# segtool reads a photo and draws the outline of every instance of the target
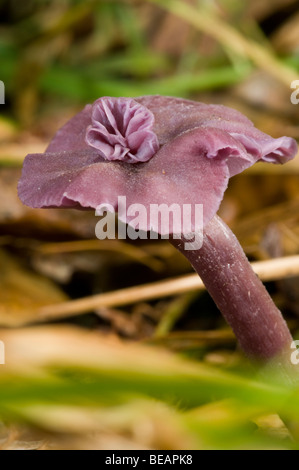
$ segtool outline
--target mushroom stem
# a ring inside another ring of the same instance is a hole
[[[188,259],[202,280],[226,320],[232,328],[245,354],[253,360],[265,363],[273,359],[285,357],[283,361],[291,366],[291,344],[293,339],[286,323],[264,286],[253,270],[238,240],[229,228],[219,217],[215,216],[204,229],[202,248],[195,250],[184,250],[186,239],[172,239],[171,243]]]

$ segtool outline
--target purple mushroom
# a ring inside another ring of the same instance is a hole
[[[151,231],[170,236],[172,244],[187,257],[201,278],[226,320],[231,325],[244,352],[253,360],[266,362],[274,358],[278,362],[289,362],[292,338],[286,323],[261,282],[254,273],[240,245],[232,232],[216,214],[218,210],[230,178],[259,161],[275,163],[285,163],[297,154],[297,144],[293,139],[286,137],[274,139],[255,128],[251,121],[235,110],[219,105],[210,105],[171,97],[145,96],[133,99],[104,97],[87,106],[58,131],[44,154],[28,155],[25,160],[19,187],[19,196],[26,205],[36,208],[56,207],[65,208],[96,208],[106,206],[118,211],[120,220],[141,231]],[[147,211],[139,213],[136,225],[136,211],[127,211],[121,206],[120,197],[125,197],[127,206],[136,208],[136,203],[147,209],[166,207],[178,208],[180,216],[176,221],[161,217],[149,218]],[[197,219],[194,210],[186,222],[182,209],[186,207],[203,207],[202,219]],[[200,247],[192,244],[203,225],[203,231]]]

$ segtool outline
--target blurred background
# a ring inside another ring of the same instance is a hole
[[[0,366],[0,449],[239,449],[298,448],[299,396],[274,385],[259,383],[251,366],[239,351],[234,337],[206,292],[191,292],[178,296],[173,290],[154,301],[139,300],[138,286],[190,273],[190,265],[166,242],[97,241],[94,234],[97,221],[93,213],[62,210],[30,210],[18,200],[16,188],[24,158],[29,153],[43,152],[56,130],[85,105],[102,96],[138,96],[146,94],[172,95],[234,107],[248,116],[258,128],[275,137],[286,135],[299,140],[299,106],[291,102],[292,82],[299,79],[299,1],[295,0],[86,0],[0,0],[0,79],[5,83],[5,104],[0,105],[0,340],[5,344],[6,364]],[[232,179],[219,213],[237,235],[250,260],[259,261],[299,253],[299,158],[284,166],[259,164]],[[299,281],[294,277],[266,284],[272,297],[283,313],[296,337],[299,326]],[[129,300],[120,306],[112,295],[109,305],[88,308],[89,297],[135,286]],[[72,312],[72,303],[65,311],[61,306],[80,298],[88,299],[81,309]],[[51,313],[43,316],[43,307],[49,305]]]

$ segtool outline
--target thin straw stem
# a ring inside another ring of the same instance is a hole
[[[37,319],[53,319],[88,313],[100,307],[117,307],[124,306],[140,302],[149,301],[185,293],[197,290],[204,290],[205,286],[196,273],[175,278],[119,290],[62,303],[43,307],[37,311]],[[299,255],[284,257],[270,260],[252,263],[251,265],[254,271],[260,278],[263,282],[274,281],[295,276],[299,276]]]

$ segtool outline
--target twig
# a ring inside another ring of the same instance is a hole
[[[97,240],[81,240],[77,241],[65,242],[58,243],[49,243],[38,246],[38,251],[46,255],[66,253],[71,253],[83,251],[114,252],[128,257],[156,271],[161,271],[165,265],[162,262],[150,255],[142,249],[121,241],[115,240],[112,241],[108,240],[103,241]]]
[[[48,306],[40,308],[37,312],[37,320],[46,320],[72,316],[80,314],[88,313],[100,307],[115,307],[133,304],[139,302],[153,300],[169,296],[172,296],[198,290],[206,289],[197,274],[190,274],[172,279],[124,289],[116,291],[88,297],[81,299]],[[279,258],[266,261],[252,263],[252,268],[262,281],[273,281],[295,276],[299,276],[299,255]]]

